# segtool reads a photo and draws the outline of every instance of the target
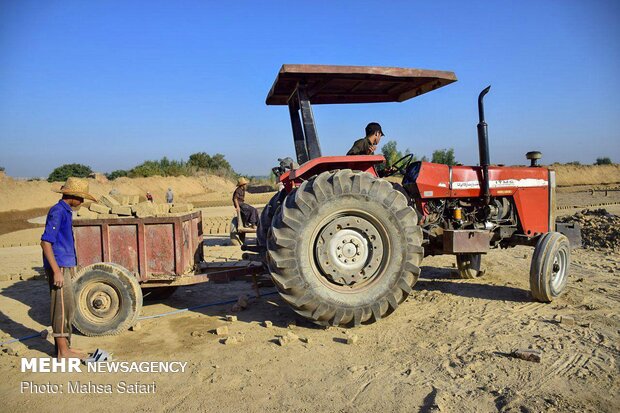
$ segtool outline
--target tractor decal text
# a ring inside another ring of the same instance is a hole
[[[514,179],[509,179],[507,180],[491,180],[489,183],[490,188],[501,188],[514,187],[518,188],[535,187],[545,187],[549,184],[546,180],[540,179],[522,179],[518,180]],[[460,182],[452,182],[452,188],[456,190],[462,190],[476,188],[480,188],[480,181],[464,181]]]

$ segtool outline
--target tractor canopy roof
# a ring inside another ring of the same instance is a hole
[[[299,83],[305,86],[311,104],[374,103],[379,102],[401,102],[457,81],[454,72],[404,68],[365,66],[307,65],[295,65],[285,64],[281,68],[269,93],[266,100],[266,105],[287,105],[290,97],[295,91]]]

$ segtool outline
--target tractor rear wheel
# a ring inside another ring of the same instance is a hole
[[[464,254],[457,254],[456,256],[458,271],[460,278],[465,279],[474,279],[479,277],[483,275],[485,271],[482,268],[482,254],[470,253]]]
[[[123,267],[112,263],[98,263],[83,268],[77,275],[74,284],[74,292],[76,303],[76,307],[73,325],[82,333],[87,336],[114,335],[126,330],[136,322],[142,308],[143,300],[142,292],[136,277]]]
[[[567,283],[570,263],[570,245],[567,237],[560,233],[556,232],[549,232],[540,237],[535,248],[531,264],[530,273],[530,285],[532,296],[537,300],[543,302],[550,302],[562,293]]]
[[[406,197],[392,188],[389,182],[379,179],[368,173],[341,170],[322,173],[310,179],[288,195],[274,217],[268,243],[267,260],[272,277],[283,299],[289,303],[297,313],[321,325],[352,326],[374,322],[391,313],[407,298],[418,278],[423,254],[421,229],[417,224],[417,214],[407,203]]]

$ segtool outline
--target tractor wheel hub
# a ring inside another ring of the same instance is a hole
[[[383,256],[383,244],[380,236],[374,225],[364,218],[353,216],[345,216],[334,219],[330,222],[320,231],[315,251],[316,251],[318,266],[324,276],[336,284],[350,286],[368,279],[373,276],[379,267]]]

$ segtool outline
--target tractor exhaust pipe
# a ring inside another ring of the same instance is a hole
[[[478,100],[479,122],[477,126],[478,142],[479,149],[480,165],[482,169],[482,186],[484,201],[488,206],[490,200],[490,193],[488,169],[490,162],[488,139],[488,134],[487,123],[485,122],[483,100],[484,96],[489,92],[491,86],[487,86],[479,95]]]

